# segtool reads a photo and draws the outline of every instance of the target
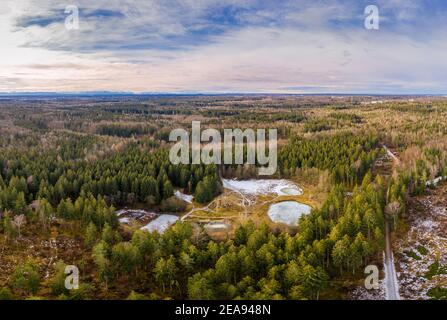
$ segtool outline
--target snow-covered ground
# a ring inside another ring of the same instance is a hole
[[[192,203],[193,197],[192,195],[188,195],[181,192],[177,190],[174,194],[177,198],[182,200],[188,203]]]
[[[123,224],[129,224],[133,221],[139,221],[144,223],[144,222],[154,218],[156,215],[156,213],[138,209],[122,209],[115,212],[119,219],[119,222]]]
[[[296,195],[302,195],[303,193],[302,189],[298,187],[295,183],[284,179],[276,179],[268,180],[270,179],[248,180],[238,180],[222,179],[223,184],[224,188],[234,191],[242,193],[248,195],[260,195],[275,194],[279,196]]]
[[[119,218],[119,222],[122,224],[129,224],[131,222],[131,218],[127,217],[122,217],[124,218]]]
[[[385,275],[378,281],[379,285],[377,289],[366,289],[365,283],[361,286],[356,287],[349,295],[349,299],[354,300],[396,300],[397,296],[391,297],[389,295],[390,290],[391,289],[387,288],[389,280],[387,273],[391,273],[386,271],[391,268],[385,264],[386,260],[385,252],[383,252],[383,271]],[[396,283],[397,289],[399,289],[398,281],[393,276],[393,279]],[[400,298],[400,294],[398,292],[396,295]],[[394,259],[391,260],[394,266]]]
[[[172,215],[166,214],[162,214],[145,226],[140,229],[144,230],[148,230],[149,232],[158,231],[158,233],[162,233],[166,231],[170,226],[176,223],[179,219],[179,217]]]
[[[443,266],[447,265],[447,238],[445,238],[447,227],[447,214],[445,203],[439,203],[437,199],[430,196],[418,202],[423,208],[422,212],[420,211],[411,212],[409,219],[409,224],[410,228],[407,237],[396,242],[395,248],[397,248],[396,257],[398,254],[398,274],[401,290],[401,295],[406,299],[429,299],[427,292],[432,288],[439,286],[446,286],[447,282],[447,275],[437,275],[430,279],[427,278],[427,273],[432,264],[437,261]]]
[[[286,201],[277,203],[271,205],[268,211],[268,215],[273,222],[277,223],[281,223],[285,224],[289,226],[297,226],[300,218],[303,215],[310,214],[311,210],[310,206],[294,201]]]
[[[428,196],[410,206],[408,219],[409,230],[404,238],[396,240],[393,246],[395,261],[397,272],[397,281],[401,298],[410,300],[431,299],[427,294],[431,288],[447,286],[447,274],[435,275],[430,279],[426,276],[432,264],[438,261],[440,266],[447,266],[447,239],[445,235],[447,234],[447,212],[446,208],[445,197]],[[380,300],[386,298],[385,279],[381,279],[379,290],[367,290],[363,287],[356,288],[352,294],[352,298],[361,300],[366,299]],[[441,195],[443,191],[439,191]]]
[[[116,215],[119,217],[123,215],[130,215],[135,218],[137,218],[151,212],[145,211],[147,210],[133,209],[121,209],[117,211],[116,210]]]
[[[349,299],[354,300],[385,300],[386,298],[386,294],[385,283],[384,279],[380,279],[382,280],[379,280],[379,288],[377,289],[371,289],[369,290],[364,287],[366,286],[360,286],[354,289],[354,291],[350,294]]]

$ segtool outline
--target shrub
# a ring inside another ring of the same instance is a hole
[[[187,205],[183,200],[179,199],[174,196],[171,197],[162,201],[160,206],[160,210],[164,212],[181,212],[185,210]]]

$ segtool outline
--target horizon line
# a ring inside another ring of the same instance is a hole
[[[59,92],[47,91],[25,91],[23,92],[0,92],[0,97],[40,96],[201,96],[240,96],[244,95],[249,96],[263,95],[290,96],[381,96],[385,97],[396,96],[409,96],[424,97],[431,96],[438,97],[440,96],[447,97],[447,93],[382,93],[378,92],[374,93],[365,93],[345,92],[341,93],[321,92],[322,93],[314,92],[303,93],[259,92],[209,92],[205,91],[201,92],[143,92],[121,91],[63,91]]]

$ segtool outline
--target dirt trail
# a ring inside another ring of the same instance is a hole
[[[208,208],[215,202],[215,200],[211,202],[207,205],[208,206],[197,208],[193,207],[189,212],[182,216],[180,220],[183,222],[184,221],[189,217],[195,212],[200,211],[207,211],[212,212],[212,210]]]

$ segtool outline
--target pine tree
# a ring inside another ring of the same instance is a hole
[[[172,196],[173,196],[173,188],[171,182],[168,180],[166,180],[163,185],[163,199],[167,199]]]
[[[85,238],[84,242],[88,247],[92,247],[96,242],[98,237],[98,232],[96,227],[94,223],[92,222],[91,221],[86,229]]]
[[[349,249],[350,243],[349,236],[345,235],[342,240],[337,241],[334,246],[332,253],[332,256],[335,266],[338,266],[340,269],[340,273],[344,272],[343,271],[343,266],[347,264],[349,264]]]
[[[161,284],[164,292],[166,291],[166,285],[168,285],[171,291],[174,285],[176,285],[176,275],[178,271],[177,266],[176,268],[175,258],[171,255],[168,259],[160,258],[157,262],[154,269],[154,275],[157,282]]]
[[[53,295],[56,296],[63,295],[61,294],[68,295],[70,291],[66,288],[65,283],[66,278],[65,269],[66,265],[62,261],[58,261],[55,266],[55,274],[49,281],[49,286],[51,289]]]
[[[115,234],[113,230],[109,224],[107,223],[105,223],[105,224],[102,231],[101,240],[108,244],[108,245],[112,245],[115,241]]]
[[[24,192],[20,191],[18,194],[15,205],[14,210],[17,215],[26,214],[27,212],[27,206]]]
[[[18,267],[14,272],[11,278],[11,284],[15,289],[19,290],[25,294],[35,294],[38,290],[40,286],[41,281],[41,277],[39,273],[38,267],[36,263],[32,261],[28,261]]]
[[[117,268],[121,274],[130,274],[134,270],[136,270],[139,264],[140,256],[137,248],[133,246],[131,242],[122,242],[115,245],[112,250],[112,260],[113,266]]]
[[[108,282],[112,279],[112,275],[111,264],[109,258],[109,247],[106,242],[101,241],[96,245],[95,245],[92,251],[92,255],[96,265],[98,269],[99,278],[104,282],[106,290],[108,289]]]

